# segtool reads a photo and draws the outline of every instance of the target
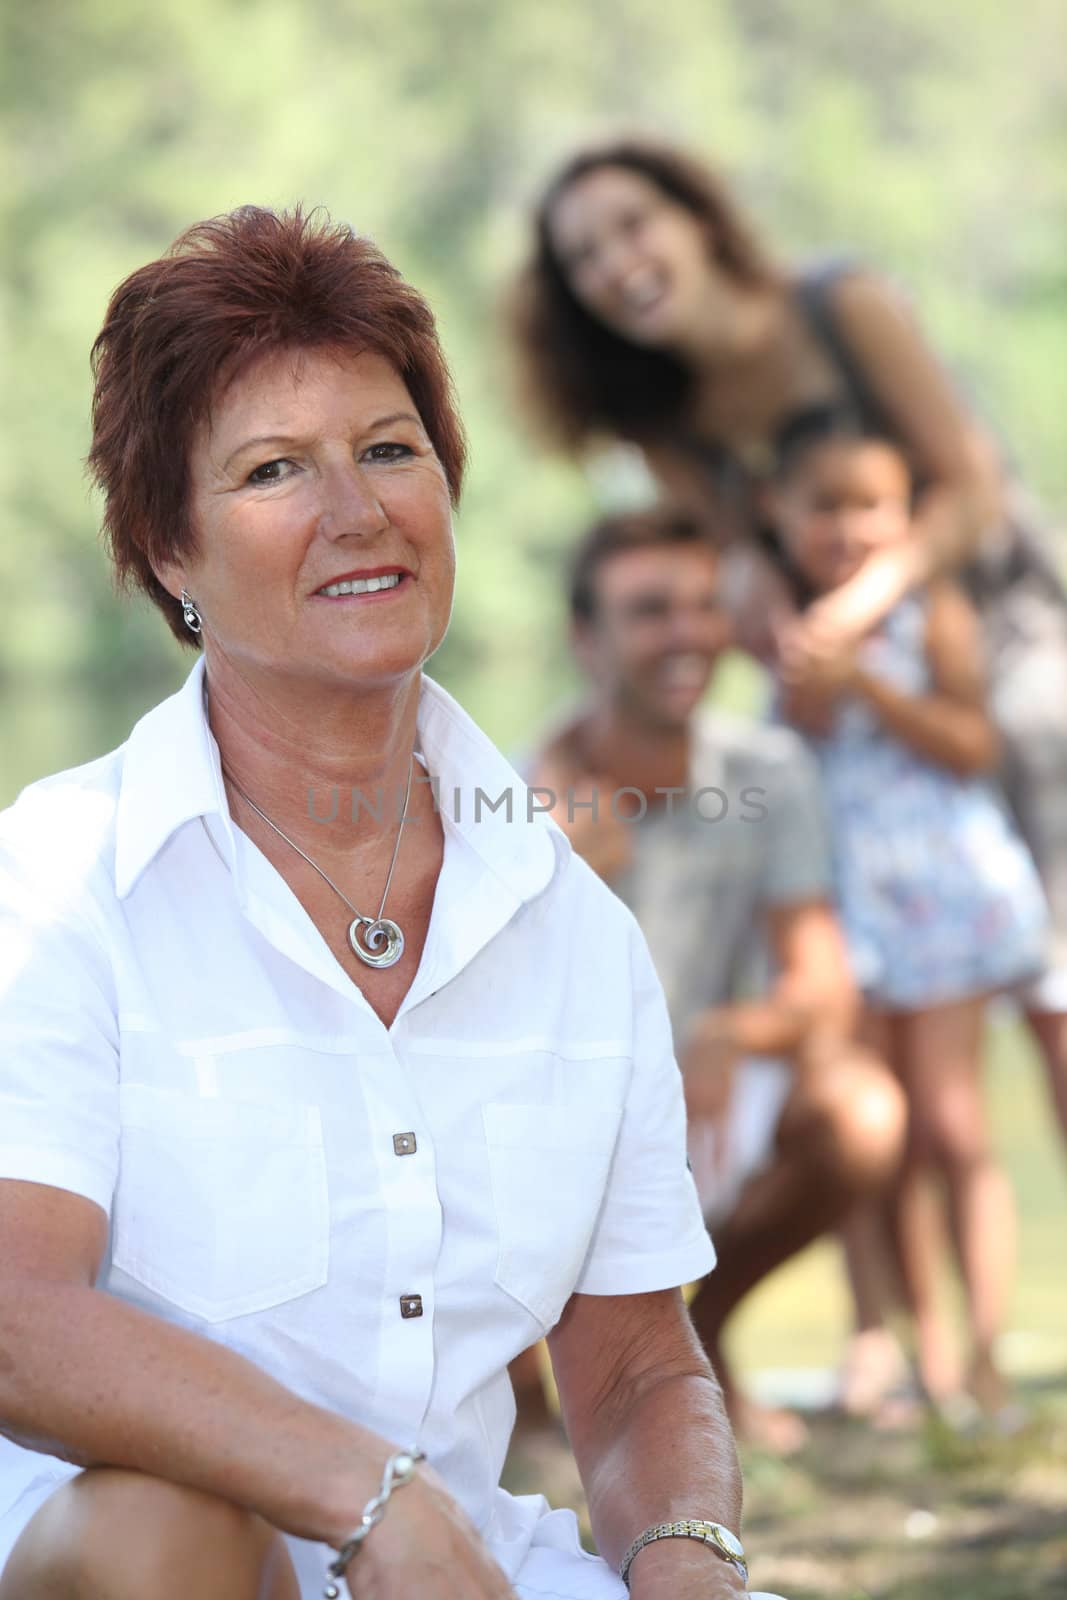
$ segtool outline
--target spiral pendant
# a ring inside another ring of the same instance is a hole
[[[366,965],[378,969],[391,967],[399,961],[404,949],[404,936],[398,925],[392,919],[357,916],[351,923],[348,930],[348,940],[355,955]]]

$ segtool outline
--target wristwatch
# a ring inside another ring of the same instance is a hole
[[[708,1520],[687,1519],[657,1524],[647,1529],[634,1541],[625,1554],[620,1569],[620,1577],[629,1590],[629,1569],[638,1552],[647,1545],[662,1538],[679,1537],[693,1539],[706,1545],[738,1571],[747,1586],[748,1572],[744,1550],[740,1539],[722,1524]]]

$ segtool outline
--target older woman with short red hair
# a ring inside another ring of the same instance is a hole
[[[447,630],[455,573],[450,511],[463,479],[464,440],[428,307],[371,245],[325,218],[247,209],[196,227],[117,290],[97,345],[92,461],[117,572],[151,598],[198,658],[182,690],[142,718],[121,750],[31,786],[0,820],[0,1599],[307,1600],[349,1592],[358,1600],[487,1600],[552,1595],[559,1600],[719,1600],[745,1591],[737,1463],[716,1384],[691,1333],[678,1287],[713,1261],[685,1164],[682,1100],[662,997],[635,925],[577,859],[485,736],[422,670]],[[574,1517],[498,1488],[514,1411],[507,1362],[546,1333],[602,1559],[581,1550]]]

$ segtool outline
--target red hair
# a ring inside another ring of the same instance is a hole
[[[95,382],[89,467],[105,498],[103,525],[120,585],[141,590],[161,609],[181,642],[196,644],[182,622],[181,607],[157,579],[155,567],[198,549],[189,509],[189,454],[193,436],[218,393],[260,357],[279,350],[373,351],[389,361],[406,384],[446,474],[454,504],[460,494],[467,447],[431,309],[373,244],[321,211],[280,213],[249,206],[190,227],[163,256],[134,272],[115,290],[91,354]]]

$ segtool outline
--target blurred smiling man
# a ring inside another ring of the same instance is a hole
[[[722,1350],[723,1325],[745,1294],[777,1267],[843,1218],[855,1203],[887,1183],[904,1133],[901,1098],[884,1067],[854,1045],[855,994],[830,896],[830,859],[817,778],[804,749],[790,732],[709,712],[700,705],[731,632],[719,595],[720,557],[710,531],[685,513],[659,509],[607,518],[590,529],[575,553],[569,589],[573,648],[590,690],[585,705],[541,744],[530,777],[556,797],[552,813],[575,847],[633,911],[649,943],[667,997],[686,1093],[691,1161],[719,1261],[691,1306],[695,1324],[717,1369],[737,1433],[765,1447],[787,1451],[801,1444],[805,1433],[797,1417],[757,1406],[741,1394]]]

